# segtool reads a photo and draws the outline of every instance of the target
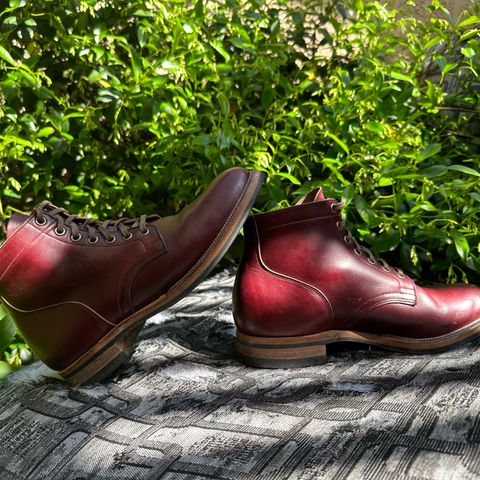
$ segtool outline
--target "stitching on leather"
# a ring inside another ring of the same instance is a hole
[[[125,302],[130,310],[130,314],[134,313],[135,311],[132,300],[132,288],[137,277],[143,269],[147,267],[158,259],[164,255],[164,253],[160,253],[154,257],[148,259],[148,261],[138,266],[130,271],[126,276],[125,285],[124,289],[122,289],[125,293]],[[123,314],[122,302],[119,291],[119,304],[120,310]],[[145,252],[137,257],[139,259],[144,256]]]
[[[2,274],[0,275],[0,279],[1,281],[4,277],[9,271],[14,263],[17,259],[27,248],[31,246],[33,242],[37,240],[39,236],[40,236],[44,233],[40,231],[36,236],[35,236],[27,243],[20,249],[4,270]],[[6,255],[3,257],[5,258],[8,256]],[[4,243],[4,245],[2,247],[6,245]]]
[[[74,301],[63,302],[46,306],[31,310],[26,310],[15,307],[12,303],[8,302],[4,297],[0,297],[3,302],[11,308],[16,311],[21,313],[30,314],[50,309],[55,307],[59,307],[67,305],[77,305],[82,307],[86,309],[92,313],[99,318],[99,319],[112,326],[117,326],[105,318],[90,307],[85,304],[80,302]]]
[[[266,265],[261,255],[260,238],[255,217],[253,218],[257,240],[257,250],[256,254],[258,262],[262,269],[274,276],[294,284],[303,288],[304,289],[309,290],[313,292],[321,298],[327,306],[329,311],[330,316],[330,320],[333,320],[333,308],[325,294],[315,287],[309,284],[295,278],[275,271]]]
[[[406,303],[403,298],[397,297],[393,297],[391,298],[386,298],[382,300],[384,301],[379,301],[365,308],[361,311],[357,310],[350,318],[351,321],[355,320],[359,318],[363,315],[371,312],[382,306],[393,304],[399,304],[413,307],[415,305],[411,303]]]
[[[124,274],[122,282],[124,287],[119,289],[117,300],[119,310],[123,315],[123,304],[127,304],[127,309],[130,309],[130,314],[134,313],[134,309],[131,296],[131,291],[136,277],[141,270],[160,257],[168,253],[167,247],[164,239],[155,225],[153,225],[158,238],[160,239],[162,247],[161,252],[153,258],[149,258],[148,261],[138,265],[136,265],[144,256],[148,251],[143,241],[142,244],[144,251],[140,254],[136,256],[135,264],[135,268],[131,269],[128,273]]]
[[[356,312],[363,309],[367,309],[367,311],[370,311],[371,307],[382,304],[382,299],[387,300],[390,298],[397,299],[400,303],[404,303],[405,298],[401,296],[412,297],[414,301],[416,299],[413,289],[411,294],[407,293],[397,292],[390,292],[384,293],[371,297],[366,301],[356,308]],[[409,302],[408,305],[412,305]],[[409,301],[409,299],[406,300]]]
[[[214,240],[209,247],[191,269],[173,285],[166,291],[173,289],[185,279],[189,276],[202,264],[204,259],[208,256],[211,250],[215,247],[234,214],[235,214],[240,204],[245,196],[247,191],[249,187],[252,182],[253,175],[254,174],[250,173],[247,183],[240,196],[227,219],[224,223],[221,229]]]
[[[18,228],[14,231],[12,235],[7,238],[0,249],[0,251],[14,238],[18,233],[20,231],[28,224],[30,223],[30,219],[33,218],[33,214],[30,214],[27,218],[27,220]]]

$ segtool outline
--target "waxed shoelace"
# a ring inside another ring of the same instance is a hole
[[[70,227],[72,232],[71,237],[72,241],[78,241],[82,238],[81,231],[87,232],[88,236],[88,241],[92,244],[98,242],[98,234],[102,235],[108,243],[112,243],[117,239],[113,234],[116,230],[121,233],[124,240],[129,240],[132,236],[130,229],[139,227],[141,235],[146,235],[150,232],[147,226],[147,215],[142,215],[136,219],[121,218],[117,220],[110,220],[100,221],[90,218],[86,218],[75,215],[71,215],[67,210],[53,206],[48,201],[44,201],[37,206],[34,211],[37,224],[41,225],[46,223],[45,215],[47,214],[55,219],[57,223],[55,233],[59,235],[63,235],[67,232],[65,227]],[[158,216],[150,216],[149,219],[154,217],[159,218]]]
[[[383,259],[375,256],[371,250],[364,246],[358,243],[358,242],[353,236],[350,230],[346,227],[345,220],[341,217],[340,212],[345,206],[345,202],[339,202],[331,205],[332,211],[340,215],[340,219],[337,223],[337,228],[340,230],[345,230],[346,234],[344,237],[344,241],[348,244],[354,244],[354,252],[359,256],[363,254],[367,255],[367,260],[372,264],[379,263],[384,271],[388,272],[393,268]],[[394,270],[402,279],[405,275],[404,272],[400,269],[394,266]]]

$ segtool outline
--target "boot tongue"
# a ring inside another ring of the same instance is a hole
[[[11,217],[8,222],[7,231],[7,238],[11,236],[18,228],[26,222],[29,217],[26,215],[21,214],[17,213],[13,213]]]
[[[325,198],[323,194],[323,191],[321,187],[319,187],[311,191],[299,200],[296,204],[296,205],[300,205],[305,203],[309,203],[322,201],[326,199]]]

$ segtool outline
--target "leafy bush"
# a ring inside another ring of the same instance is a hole
[[[119,0],[107,2],[92,0],[10,0],[10,6],[0,14],[0,186],[0,220],[6,220],[13,210],[28,210],[44,197],[77,212],[102,216],[136,215],[142,212],[172,213],[202,190],[222,169],[238,164],[266,171],[269,177],[256,206],[262,211],[288,205],[310,188],[323,184],[327,193],[351,204],[346,218],[362,241],[410,273],[432,281],[479,281],[480,266],[478,212],[480,208],[479,91],[480,56],[478,7],[454,20],[437,0],[432,1],[430,20],[420,23],[407,12],[398,12],[371,1],[351,0],[339,3],[316,1],[267,3],[253,0],[203,1]]]

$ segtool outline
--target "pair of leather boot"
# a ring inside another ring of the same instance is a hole
[[[102,380],[130,359],[135,339],[147,318],[182,298],[210,272],[230,246],[246,219],[262,183],[261,172],[233,168],[220,175],[201,196],[173,217],[143,216],[138,218],[98,221],[73,215],[47,202],[40,203],[29,216],[14,214],[8,224],[6,241],[0,248],[0,297],[11,313],[20,331],[38,357],[72,384],[78,385]],[[245,224],[245,251],[234,286],[234,316],[237,326],[237,352],[244,362],[259,367],[284,367],[310,365],[322,362],[326,355],[325,345],[337,341],[358,341],[397,350],[424,351],[440,350],[471,339],[480,331],[480,289],[472,286],[421,288],[399,270],[374,257],[368,249],[358,244],[347,229],[340,213],[343,204],[324,198],[321,190],[317,188],[291,208],[250,216]]]

